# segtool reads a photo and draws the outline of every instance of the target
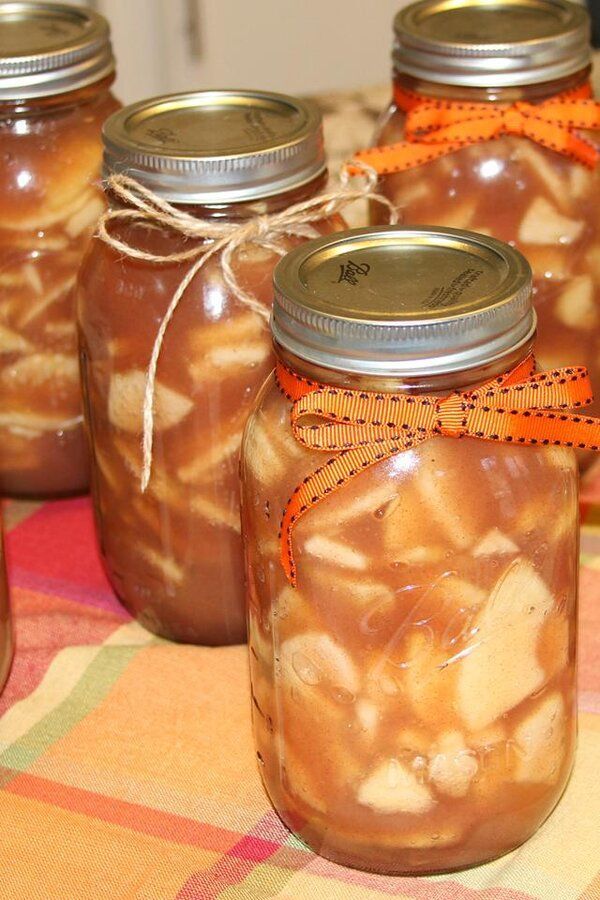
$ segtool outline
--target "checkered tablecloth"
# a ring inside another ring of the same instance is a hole
[[[10,679],[0,699],[0,900],[271,900],[385,900],[600,900],[600,476],[584,490],[585,523],[582,536],[580,691],[580,739],[575,773],[558,808],[534,838],[522,848],[496,862],[452,876],[393,878],[358,873],[319,859],[289,834],[271,809],[260,782],[252,746],[246,647],[214,649],[175,645],[150,635],[131,620],[113,596],[97,557],[89,499],[79,499],[42,505],[8,503],[5,510],[17,652]],[[332,172],[356,147],[365,145],[390,92],[388,85],[368,90],[320,97]]]
[[[18,649],[9,681],[0,701],[0,900],[120,900],[124,898],[199,900],[261,900],[272,897],[305,900],[373,900],[388,897],[440,900],[578,900],[600,898],[600,670],[600,523],[600,508],[588,490],[582,545],[580,741],[575,774],[558,809],[530,842],[504,859],[457,875],[426,878],[393,878],[364,874],[337,866],[310,853],[285,829],[271,809],[259,779],[251,740],[246,647],[210,648],[174,645],[152,636],[131,620],[115,599],[103,573],[96,548],[88,498],[35,505],[7,504],[7,544]]]

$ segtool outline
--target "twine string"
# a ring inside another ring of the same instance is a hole
[[[234,270],[234,257],[244,246],[253,245],[282,256],[288,251],[280,243],[286,238],[310,239],[319,235],[315,223],[334,215],[353,202],[366,199],[385,207],[391,225],[398,221],[397,210],[390,200],[376,191],[377,174],[373,168],[365,164],[358,164],[363,181],[356,187],[351,185],[351,174],[345,169],[340,170],[339,187],[296,204],[276,213],[255,216],[241,223],[236,223],[198,218],[175,206],[129,176],[122,174],[108,176],[106,187],[122,206],[108,209],[99,220],[97,232],[99,239],[123,256],[155,264],[191,263],[172,296],[157,332],[146,373],[142,417],[142,466],[140,485],[143,494],[147,489],[152,471],[154,432],[154,405],[157,369],[167,330],[182,299],[192,281],[209,260],[221,254],[221,266],[225,285],[235,299],[258,316],[267,325],[271,311],[240,284]],[[193,242],[188,249],[161,255],[142,249],[113,233],[114,225],[141,224],[174,232]]]

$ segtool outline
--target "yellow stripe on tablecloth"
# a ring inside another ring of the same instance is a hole
[[[156,636],[145,629],[136,621],[131,621],[116,629],[104,642],[101,646],[144,646],[159,640]]]
[[[154,640],[154,636],[146,631],[136,622],[130,622],[118,628],[102,645],[82,645],[66,648],[58,652],[48,668],[41,682],[31,694],[10,708],[0,720],[0,753],[22,738],[28,731],[69,697],[73,689],[104,647],[144,646]]]
[[[285,886],[277,891],[277,900],[285,898],[296,900],[300,898],[327,898],[327,900],[381,900],[391,896],[388,892],[369,889],[363,886],[351,885],[341,881],[335,881],[330,878],[324,878],[305,872],[301,872],[294,875]],[[252,896],[259,897],[258,893],[252,894],[236,893],[237,888],[233,887],[228,891],[223,891],[218,900],[240,900],[245,896]],[[414,900],[415,895],[411,893],[393,893],[394,900]],[[265,876],[264,884],[268,886],[268,880]],[[446,897],[451,898],[451,893],[447,893]]]
[[[38,722],[60,704],[66,700],[91,663],[100,652],[101,646],[78,646],[64,649],[58,653],[50,665],[43,679],[34,692],[10,708],[0,720],[0,751],[3,751],[19,740]]]
[[[597,572],[600,567],[600,554],[593,553],[589,553],[584,555],[582,562],[584,566],[588,569],[593,569]]]

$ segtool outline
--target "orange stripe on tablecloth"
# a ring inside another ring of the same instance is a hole
[[[226,852],[246,858],[250,852],[253,859],[268,856],[280,848],[279,843],[259,838],[254,839],[252,847],[247,847],[241,840],[245,835],[195,820],[66,785],[23,772],[4,787],[4,791],[61,808],[70,812],[81,814],[166,841],[218,852]],[[240,848],[234,850],[236,844]]]

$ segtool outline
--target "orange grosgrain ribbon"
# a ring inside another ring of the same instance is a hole
[[[590,84],[584,84],[580,88],[559,94],[545,101],[535,104],[519,102],[509,105],[490,102],[476,103],[428,98],[394,85],[394,100],[397,106],[406,113],[405,140],[395,144],[362,150],[355,154],[355,160],[372,168],[379,174],[389,174],[416,167],[453,152],[465,146],[496,139],[503,135],[515,135],[527,138],[543,146],[591,168],[595,166],[600,154],[598,148],[579,134],[577,130],[600,130],[600,103],[592,100]],[[349,172],[354,173],[351,161],[348,166]]]
[[[302,515],[365,469],[437,435],[456,438],[471,437],[485,440],[532,445],[554,445],[598,451],[600,447],[600,419],[568,414],[565,410],[586,406],[593,400],[587,369],[580,366],[536,373],[534,355],[530,355],[512,370],[470,391],[456,391],[445,397],[351,390],[308,380],[279,363],[276,370],[278,387],[292,403],[291,426],[295,439],[308,449],[336,453],[304,479],[295,489],[284,511],[280,532],[282,565],[289,580],[295,587],[297,576],[292,549],[292,530]]]

